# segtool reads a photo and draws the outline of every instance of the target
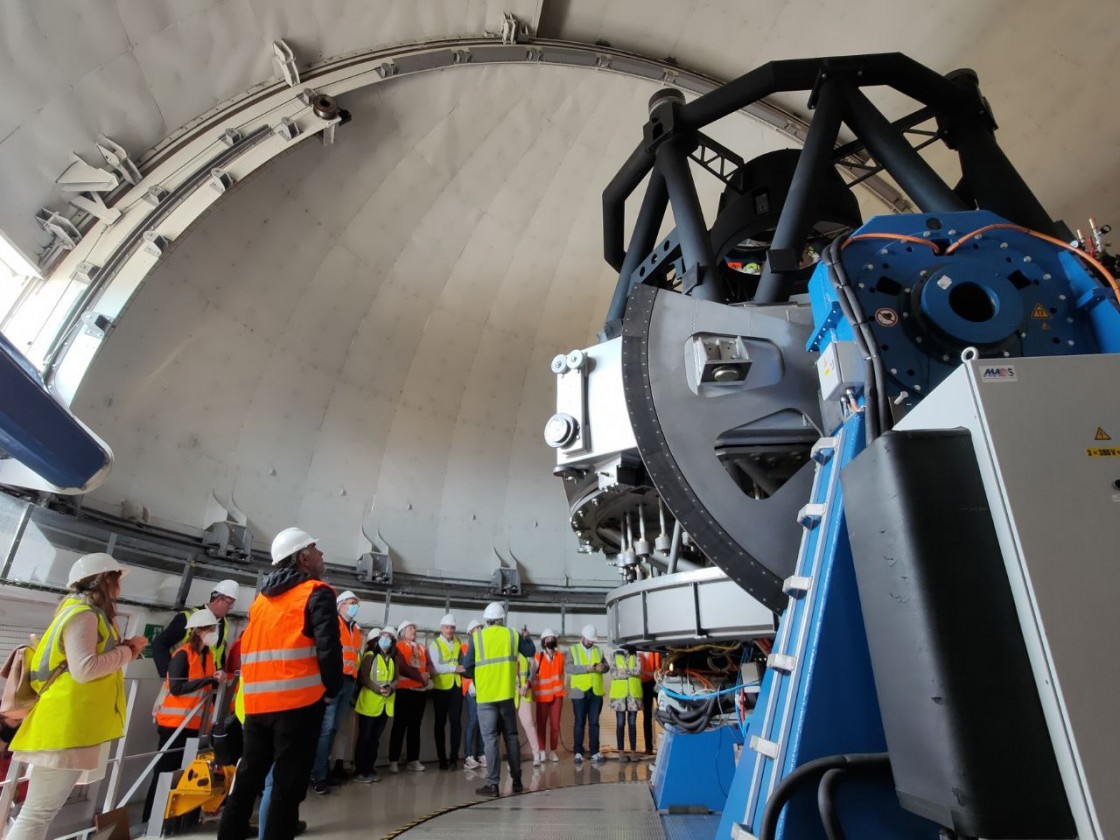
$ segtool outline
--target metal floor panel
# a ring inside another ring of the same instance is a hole
[[[402,840],[459,840],[464,837],[479,837],[488,840],[585,840],[590,837],[600,840],[667,840],[646,782],[579,786],[503,798],[481,803],[437,817],[399,835]]]
[[[666,840],[711,840],[716,837],[721,818],[719,814],[689,815],[664,815],[661,821]]]

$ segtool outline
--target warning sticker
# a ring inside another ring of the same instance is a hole
[[[875,318],[878,324],[885,327],[892,327],[898,324],[899,318],[898,314],[895,310],[888,308],[881,308],[875,312]]]
[[[1087,456],[1091,458],[1102,458],[1109,457],[1120,458],[1120,447],[1116,447],[1114,448],[1090,448],[1086,450]]]
[[[1094,439],[1098,441],[1109,441],[1113,439],[1102,427],[1098,427],[1095,435]]]
[[[1031,315],[1032,319],[1046,320],[1050,319],[1051,315],[1050,312],[1039,303],[1035,305]]]

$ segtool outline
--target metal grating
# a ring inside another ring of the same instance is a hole
[[[662,824],[666,840],[712,840],[716,835],[721,819],[719,814],[707,814],[705,815],[669,815],[662,817]]]
[[[503,798],[478,804],[437,817],[399,835],[404,840],[460,840],[464,837],[484,837],[489,840],[582,840],[592,836],[598,840],[667,840],[646,782],[579,786]]]

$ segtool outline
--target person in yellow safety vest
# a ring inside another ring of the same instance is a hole
[[[391,632],[375,628],[368,634],[366,649],[360,664],[359,677],[359,691],[355,709],[358,718],[359,732],[356,754],[356,781],[367,784],[381,781],[375,768],[380,739],[388,720],[394,716],[397,681],[397,655]]]
[[[628,723],[630,753],[637,753],[637,712],[641,704],[642,690],[638,657],[631,646],[625,645],[616,648],[612,651],[610,659],[610,671],[611,681],[609,693],[610,708],[616,712],[616,745],[620,761],[627,762],[631,760],[630,754],[624,752],[624,735]]]
[[[505,626],[505,610],[502,604],[496,602],[488,605],[482,616],[487,626],[475,630],[471,635],[463,661],[466,675],[474,680],[479,722],[486,755],[487,784],[477,789],[475,793],[485,796],[498,796],[500,775],[499,730],[504,732],[513,793],[524,790],[521,776],[520,749],[517,725],[518,655],[533,657],[536,648],[525,628],[519,640],[517,632]]]
[[[461,687],[463,667],[460,663],[462,652],[461,643],[455,634],[456,625],[454,616],[449,613],[442,617],[440,624],[440,634],[427,646],[432,666],[432,694],[434,717],[434,734],[440,769],[456,769],[462,731],[462,712],[463,696]],[[447,749],[446,725],[450,717],[450,750]]]
[[[582,628],[580,642],[570,648],[566,666],[570,679],[570,694],[572,701],[574,717],[574,757],[577,765],[584,761],[584,731],[586,725],[592,761],[599,762],[606,760],[600,751],[599,736],[599,718],[602,707],[604,692],[603,674],[609,670],[609,665],[605,662],[601,652],[595,644],[596,638],[595,626],[588,624]]]
[[[158,673],[161,678],[166,677],[168,667],[172,654],[188,640],[191,631],[187,626],[187,621],[192,614],[202,609],[207,609],[219,620],[218,629],[218,641],[211,650],[216,670],[225,670],[225,652],[233,641],[232,630],[227,616],[235,604],[239,593],[239,586],[235,580],[227,579],[215,584],[207,605],[179,611],[168,625],[152,642],[152,656]]]
[[[352,591],[346,590],[336,596],[336,604],[343,659],[343,675],[341,691],[326,705],[311,776],[312,790],[318,795],[328,795],[331,782],[337,784],[340,780],[338,776],[331,778],[329,774],[331,750],[339,729],[347,722],[343,719],[352,716],[352,701],[356,688],[359,659],[364,645],[363,632],[355,620],[361,603]]]
[[[10,742],[13,760],[31,765],[33,769],[25,800],[15,822],[6,835],[9,840],[45,840],[53,820],[76,784],[88,784],[104,777],[110,743],[123,734],[125,721],[124,666],[139,658],[148,641],[141,635],[122,640],[116,625],[116,604],[127,569],[106,552],[84,555],[70,567],[67,586],[71,591],[62,599],[47,630],[29,658],[31,686],[40,697]]]
[[[206,607],[191,613],[186,624],[188,634],[187,641],[176,650],[169,663],[162,700],[155,714],[160,749],[167,749],[154,768],[142,816],[143,822],[147,823],[151,815],[159,774],[178,770],[182,765],[182,750],[186,745],[188,737],[197,736],[203,720],[212,710],[206,707],[206,703],[220,683],[224,673],[216,670],[210,645],[217,641],[219,620]]]
[[[537,753],[536,746],[538,739],[535,723],[535,713],[532,690],[532,682],[534,675],[535,657],[527,657],[518,653],[518,718],[525,733],[532,752],[532,766],[540,766],[543,757]]]
[[[473,680],[465,674],[461,677],[463,700],[466,707],[466,723],[463,738],[464,770],[470,770],[485,766],[485,757],[483,749],[480,729],[478,723],[476,692]],[[474,630],[484,626],[482,622],[476,619],[470,621],[467,628],[467,638],[469,639]],[[462,654],[464,657],[468,646],[466,641],[462,643]]]
[[[335,592],[321,580],[326,567],[315,538],[298,528],[287,528],[273,540],[271,551],[275,571],[264,580],[261,591],[249,609],[249,622],[242,637],[242,685],[245,714],[244,749],[235,784],[223,808],[217,836],[219,840],[245,840],[250,817],[271,768],[273,787],[262,819],[264,840],[291,840],[298,826],[299,807],[306,794],[324,712],[324,703],[337,695],[342,686],[342,655]]]

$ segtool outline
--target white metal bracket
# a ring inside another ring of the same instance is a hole
[[[834,453],[839,439],[835,437],[821,437],[813,446],[811,450],[811,458],[819,464],[825,464],[830,460]]]
[[[283,117],[273,128],[273,132],[280,137],[287,141],[291,141],[300,134],[300,129],[298,124],[292,119],[288,117]]]
[[[114,173],[87,163],[76,154],[71,153],[71,163],[56,180],[56,185],[72,205],[97,218],[106,224],[112,224],[120,218],[121,211],[106,206],[100,194],[111,192],[121,183]]]
[[[771,653],[767,659],[767,667],[784,674],[788,674],[792,672],[796,666],[796,657],[791,655],[778,653]]]
[[[779,746],[777,742],[764,739],[756,735],[751,735],[749,742],[749,748],[757,753],[771,759],[776,759],[779,753]]]
[[[797,521],[801,526],[807,530],[811,530],[817,526],[821,522],[826,510],[826,505],[809,503],[802,507],[797,514]]]
[[[142,176],[138,168],[132,161],[123,148],[106,136],[100,135],[97,142],[97,148],[105,160],[116,172],[122,178],[130,184],[135,185],[140,181]]]
[[[68,219],[53,211],[42,209],[36,215],[36,220],[42,228],[54,236],[60,246],[66,250],[73,250],[82,239],[81,233]]]
[[[153,230],[148,230],[143,233],[144,245],[144,250],[148,253],[158,257],[162,255],[170,243],[169,239]]]
[[[223,193],[233,186],[234,180],[232,176],[227,172],[219,168],[215,168],[210,171],[209,186],[219,193]]]
[[[787,595],[797,598],[803,597],[808,591],[812,581],[811,577],[794,575],[786,578],[783,584],[783,592]]]
[[[98,271],[100,271],[100,267],[87,261],[82,261],[75,269],[70,278],[75,281],[86,285],[90,285],[96,277]]]
[[[295,87],[300,84],[300,77],[293,52],[289,45],[283,40],[275,40],[272,45],[274,54],[273,61],[288,86]]]

